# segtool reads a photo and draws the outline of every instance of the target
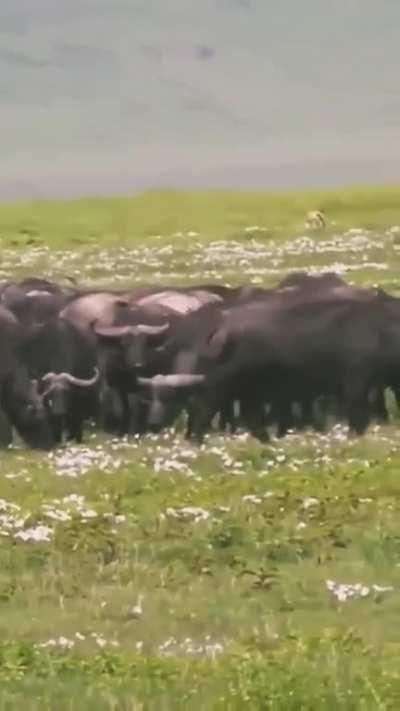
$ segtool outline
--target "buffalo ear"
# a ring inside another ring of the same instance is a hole
[[[215,359],[219,358],[222,354],[227,344],[228,340],[228,331],[223,328],[214,332],[209,339],[204,351],[205,356],[211,359]]]

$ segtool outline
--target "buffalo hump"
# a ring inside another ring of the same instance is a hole
[[[207,303],[214,303],[223,301],[220,296],[204,291],[199,291],[188,293],[166,291],[146,296],[140,299],[137,304],[141,306],[153,305],[154,304],[162,305],[172,310],[181,314],[186,314],[197,310]]]

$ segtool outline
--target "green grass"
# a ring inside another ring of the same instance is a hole
[[[150,438],[136,448],[113,445],[113,454],[126,460],[114,473],[95,468],[77,479],[55,475],[53,467],[36,454],[2,455],[8,474],[18,476],[3,480],[0,493],[7,502],[17,502],[27,528],[46,520],[42,506],[78,492],[98,515],[85,521],[78,514],[56,526],[52,543],[33,543],[1,538],[0,598],[1,610],[0,683],[4,709],[27,698],[32,708],[156,708],[241,708],[306,709],[395,708],[400,693],[398,616],[400,612],[400,498],[398,434],[394,428],[386,428],[385,437],[378,433],[359,443],[335,442],[312,435],[288,439],[279,446],[263,446],[251,441],[227,441],[219,438],[189,459],[180,443],[168,440],[161,451]],[[395,591],[339,603],[325,588],[329,578],[341,582],[394,586]],[[198,521],[175,518],[170,510],[198,506],[210,516]],[[61,637],[76,641],[72,650],[36,646]],[[170,459],[186,463],[195,474],[167,472]],[[143,595],[143,615],[135,619],[129,612],[139,593]],[[126,517],[115,526],[107,513]],[[108,642],[100,649],[93,636],[93,632]],[[157,458],[162,460],[159,473],[152,467]],[[102,452],[109,452],[109,445],[97,443]]]
[[[334,228],[340,231],[354,226],[375,229],[400,223],[400,188],[367,188],[362,187],[328,191],[288,192],[283,193],[211,192],[190,192],[158,191],[148,192],[131,198],[78,200],[70,202],[44,202],[0,204],[0,234],[2,247],[46,244],[54,248],[76,248],[83,245],[100,244],[107,247],[141,243],[156,235],[168,236],[179,242],[180,237],[172,237],[178,232],[195,231],[201,233],[203,240],[228,237],[242,232],[245,227],[256,225],[267,228],[271,236],[283,237],[304,231],[304,218],[307,211],[314,209],[325,209],[329,222],[336,222]]]
[[[18,449],[0,455],[0,709],[128,709],[202,709],[343,710],[400,708],[400,436],[396,412],[390,426],[369,432],[361,441],[348,440],[341,430],[323,436],[305,432],[265,446],[251,439],[211,436],[201,450],[187,446],[179,434],[118,443],[88,433],[88,445],[58,452],[55,458]],[[399,237],[389,229],[400,222],[400,189],[357,189],[316,194],[151,193],[130,199],[0,206],[0,233],[3,248],[1,278],[34,274],[60,279],[71,273],[84,283],[185,282],[211,280],[272,285],[290,268],[343,269],[346,276],[360,284],[376,283],[399,292]],[[333,225],[302,240],[305,211],[323,207]],[[326,580],[367,586],[370,594],[341,602],[327,590]],[[16,534],[41,525],[50,527],[49,542],[22,541]],[[355,226],[370,230],[364,234],[343,233]],[[251,224],[267,228],[267,232],[245,232]],[[142,615],[131,613],[142,595]],[[394,587],[390,592],[373,591],[373,585]],[[192,239],[186,231],[200,232]]]

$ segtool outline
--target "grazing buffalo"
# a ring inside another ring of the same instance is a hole
[[[56,442],[61,443],[65,431],[68,439],[75,439],[76,442],[81,443],[83,434],[83,421],[90,411],[85,405],[86,395],[86,390],[94,388],[99,380],[99,371],[96,367],[92,378],[83,379],[64,372],[58,373],[50,372],[45,374],[41,379],[41,395],[49,416]]]
[[[68,322],[61,319],[56,319],[45,324],[37,324],[25,330],[19,349],[20,355],[30,374],[38,383],[38,387],[51,422],[56,442],[61,442],[64,433],[78,442],[82,442],[83,422],[89,418],[97,418],[99,413],[97,386],[99,379],[95,341],[92,336],[81,331]]]
[[[190,401],[203,377],[202,374],[215,365],[218,358],[214,359],[214,354],[209,345],[210,340],[222,321],[226,306],[223,310],[220,303],[210,303],[195,312],[189,314],[172,328],[164,344],[157,352],[157,360],[153,368],[158,378],[140,377],[138,384],[146,401],[150,402],[149,415],[149,424],[152,429],[156,430],[166,425],[171,425],[181,409]],[[188,434],[190,434],[190,418],[189,420]]]
[[[306,272],[297,271],[290,273],[280,281],[277,287],[278,289],[286,287],[295,287],[314,291],[325,291],[337,287],[348,287],[353,288],[349,285],[334,272],[329,272],[322,274],[310,274]]]
[[[136,396],[137,390],[137,373],[146,375],[153,374],[152,361],[154,353],[163,343],[170,327],[185,315],[202,307],[204,303],[215,302],[222,302],[222,296],[211,291],[211,287],[180,289],[161,289],[145,287],[136,289],[129,293],[96,292],[78,295],[61,311],[61,317],[81,329],[94,332],[97,338],[102,385],[102,406],[104,421],[108,422],[107,429],[124,433],[128,432],[132,425],[134,431],[141,431],[144,405]],[[225,294],[230,289],[216,286]]]
[[[61,313],[61,316],[80,328],[89,329],[93,322],[97,322],[98,326],[106,327],[114,325],[121,317],[121,312],[128,308],[165,308],[168,312],[182,315],[201,308],[204,304],[212,302],[221,302],[223,298],[220,294],[210,291],[211,287],[199,288],[184,288],[180,289],[148,287],[139,287],[129,292],[117,292],[101,291],[75,295],[69,302]],[[224,294],[230,292],[228,288],[216,287],[217,291],[221,290]]]
[[[337,293],[335,288],[313,294],[308,291],[279,289],[265,297],[227,308],[204,311],[203,324],[199,318],[201,311],[183,324],[184,333],[169,346],[173,353],[171,370],[163,372],[173,375],[203,375],[203,381],[195,380],[196,390],[202,392],[199,398],[202,414],[191,428],[201,438],[214,413],[235,399],[240,401],[242,417],[251,432],[261,438],[265,437],[265,404],[269,404],[279,425],[279,433],[284,434],[293,422],[291,417],[292,403],[299,402],[309,406],[319,396],[333,396],[343,403],[346,417],[352,430],[361,433],[368,424],[370,414],[369,395],[373,389],[389,386],[396,388],[396,350],[400,345],[396,340],[395,331],[400,314],[399,302],[380,292],[349,287]],[[153,392],[149,418],[168,419],[168,401],[177,401],[169,393],[179,388],[180,402],[185,388],[193,395],[193,383],[178,379],[164,381],[146,380],[139,383],[145,390]]]
[[[3,426],[0,436],[4,444],[10,439],[8,422],[14,427],[22,438],[31,448],[49,449],[55,443],[48,416],[35,384],[30,380],[26,366],[20,359],[18,351],[22,337],[22,331],[21,326],[15,316],[4,306],[0,306],[0,398],[2,414],[1,419]]]
[[[273,402],[279,415],[281,428],[285,431],[291,423],[289,417],[291,403],[324,396],[333,396],[341,402],[351,431],[360,434],[364,432],[370,419],[369,395],[373,389],[387,387],[398,388],[400,383],[400,301],[379,293],[367,300],[355,298],[309,302],[282,305],[278,308],[267,303],[239,307],[226,314],[219,328],[209,342],[214,357],[217,351],[221,362],[205,376],[200,400],[201,410],[193,429],[196,436],[201,439],[213,413],[228,399],[238,398],[245,407],[249,429],[259,437],[261,433],[259,414],[265,402]]]
[[[105,420],[111,423],[111,430],[117,428],[123,435],[131,430],[137,432],[143,430],[144,405],[137,397],[137,374],[154,374],[153,364],[156,358],[156,351],[161,347],[172,324],[179,320],[179,316],[167,308],[154,307],[125,309],[119,313],[114,325],[106,327],[93,323],[92,328],[98,342],[98,358],[103,379],[103,384],[111,392],[103,391],[103,410],[107,409],[105,404],[110,402],[115,414],[104,412]]]
[[[202,310],[205,306],[220,305],[223,301],[223,295],[231,295],[232,290],[226,287],[219,287],[205,286],[176,289],[152,290],[145,293],[138,291],[131,294],[130,306],[115,310],[113,325],[104,326],[104,322],[95,321],[92,326],[98,340],[100,365],[104,383],[114,392],[103,393],[103,403],[111,403],[112,410],[118,410],[115,416],[107,419],[111,424],[110,430],[114,429],[118,420],[118,429],[122,434],[132,430],[136,432],[143,431],[146,406],[142,398],[138,398],[138,376],[150,376],[157,373],[165,359],[163,351],[164,345],[180,322],[192,314]]]
[[[41,278],[33,277],[29,277],[19,282],[18,287],[26,293],[34,291],[42,291],[53,294],[57,294],[61,295],[63,293],[63,289],[55,283],[48,280]]]
[[[84,330],[90,330],[91,324],[95,321],[103,326],[109,326],[114,323],[118,313],[121,309],[128,308],[129,304],[129,300],[122,295],[115,294],[108,292],[95,292],[77,296],[70,301],[60,313],[60,317],[77,327]]]
[[[200,289],[187,291],[167,290],[147,295],[139,299],[135,302],[137,306],[145,307],[155,305],[166,307],[173,312],[184,315],[198,310],[203,306],[210,303],[218,303],[222,302],[222,297],[209,291],[201,290]]]
[[[57,317],[59,312],[65,305],[67,297],[62,294],[50,292],[43,290],[23,291],[20,286],[16,286],[10,285],[3,290],[2,297],[2,302],[18,319],[23,326],[28,327],[35,324],[47,322]]]
[[[233,431],[240,422],[255,436],[266,440],[269,426],[276,426],[278,435],[284,435],[291,427],[322,426],[316,412],[347,420],[352,431],[362,433],[372,417],[388,421],[384,390],[390,387],[400,402],[398,323],[400,319],[399,301],[378,289],[361,288],[348,284],[335,273],[316,275],[292,271],[274,288],[204,284],[189,286],[141,286],[129,289],[86,291],[61,287],[46,279],[34,277],[0,286],[0,390],[1,394],[0,441],[7,445],[13,425],[31,446],[50,446],[66,437],[82,441],[84,421],[95,420],[109,431],[140,433],[173,424],[182,409],[188,412],[187,435],[201,440],[216,413],[220,413],[219,426]]]

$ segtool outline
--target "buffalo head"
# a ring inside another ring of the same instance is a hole
[[[159,338],[169,329],[169,322],[156,326],[144,324],[120,326],[100,327],[93,325],[94,332],[100,344],[115,346],[121,348],[123,352],[124,365],[130,369],[135,369],[144,368],[147,363],[147,354],[149,345],[156,343]]]
[[[22,367],[15,370],[13,374],[9,377],[4,388],[2,406],[8,418],[21,437],[30,447],[38,449],[50,449],[55,443],[54,437],[47,411],[39,394],[36,381],[29,380],[27,372]]]
[[[69,398],[72,388],[89,388],[93,387],[98,383],[100,375],[99,371],[96,367],[93,377],[88,379],[83,379],[66,372],[58,373],[50,372],[42,377],[40,386],[41,392],[41,397],[48,411],[55,417],[63,417],[68,413],[69,405]]]

